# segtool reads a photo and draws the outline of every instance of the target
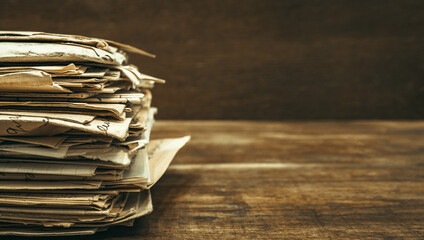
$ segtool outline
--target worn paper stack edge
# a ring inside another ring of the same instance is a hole
[[[164,83],[164,80],[140,73],[135,66],[128,64],[126,51],[150,56],[154,55],[128,45],[106,40],[73,35],[55,34],[39,32],[11,32],[2,31],[0,37],[0,235],[35,236],[53,236],[86,235],[105,230],[114,225],[131,226],[136,218],[150,213],[153,209],[149,190],[164,173],[178,150],[188,141],[190,137],[171,139],[149,140],[156,110],[151,105],[152,96],[150,89],[157,83]]]

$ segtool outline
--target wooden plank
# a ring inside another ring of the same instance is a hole
[[[182,135],[192,133],[192,141],[177,157],[166,176],[154,191],[154,199],[159,199],[155,209],[162,212],[158,218],[145,218],[150,228],[166,229],[147,236],[158,239],[176,236],[180,239],[194,238],[199,239],[232,239],[241,237],[245,239],[289,239],[330,238],[334,239],[353,238],[423,238],[424,186],[422,158],[424,139],[424,122],[306,122],[302,123],[250,122],[212,122],[191,121],[187,122],[159,122],[152,136]],[[168,229],[170,222],[177,224]]]
[[[423,147],[424,137],[424,123],[420,121],[376,121],[360,122],[356,121],[330,122],[288,122],[284,123],[274,122],[232,121],[180,121],[176,127],[174,121],[158,121],[153,132],[153,137],[160,137],[181,136],[191,134],[192,138],[187,147],[182,150],[180,156],[174,160],[174,163],[253,163],[261,162],[274,163],[282,162],[287,163],[338,163],[383,165],[388,164],[394,165],[417,164],[421,161],[420,154],[424,153]]]
[[[152,190],[154,207],[153,213],[138,220],[133,228],[116,227],[106,232],[87,237],[76,237],[71,239],[139,240],[144,239],[418,239],[424,238],[424,166],[423,162],[424,144],[424,121],[276,122],[228,121],[158,121],[153,130],[152,137],[175,137],[191,134],[193,139],[178,155],[164,176]]]

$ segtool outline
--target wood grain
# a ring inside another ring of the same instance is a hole
[[[166,137],[175,137],[191,134],[193,138],[176,157],[173,163],[163,177],[153,189],[154,213],[138,220],[133,228],[118,227],[90,237],[76,237],[71,239],[139,240],[144,239],[424,239],[424,166],[423,162],[424,144],[424,121],[359,121],[331,122],[264,122],[242,121],[158,121],[153,130],[153,138]]]
[[[38,0],[36,4],[31,0],[1,0],[0,5],[0,30],[29,30],[78,34],[101,37],[131,44],[157,54],[157,60],[138,56],[129,56],[132,62],[140,66],[145,73],[167,79],[167,84],[154,89],[153,104],[160,109],[159,116],[163,119],[244,119],[248,120],[317,119],[376,119],[380,118],[395,119],[405,118],[414,119],[424,118],[424,87],[422,79],[424,72],[423,58],[424,46],[424,0],[354,0],[330,0],[326,1],[306,0],[204,0],[200,1],[186,0],[140,0],[136,1],[116,0],[85,0]]]

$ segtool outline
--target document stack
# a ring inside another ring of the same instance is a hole
[[[137,48],[112,41],[73,35],[53,34],[38,32],[0,32],[0,235],[45,236],[86,235],[105,230],[112,225],[131,226],[136,218],[150,213],[153,209],[149,190],[163,174],[178,150],[188,141],[189,137],[148,141],[156,110],[150,106],[152,98],[150,90],[156,83],[163,83],[163,80],[140,73],[136,67],[128,64],[126,52],[151,55]]]

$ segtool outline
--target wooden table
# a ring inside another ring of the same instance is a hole
[[[302,122],[197,121],[158,121],[153,130],[152,138],[167,137],[178,137],[190,134],[192,139],[187,146],[178,153],[171,166],[152,191],[154,210],[152,214],[138,220],[133,228],[116,227],[107,232],[88,237],[76,237],[71,239],[108,239],[112,240],[159,239],[358,239],[424,239],[424,122],[384,121]]]

